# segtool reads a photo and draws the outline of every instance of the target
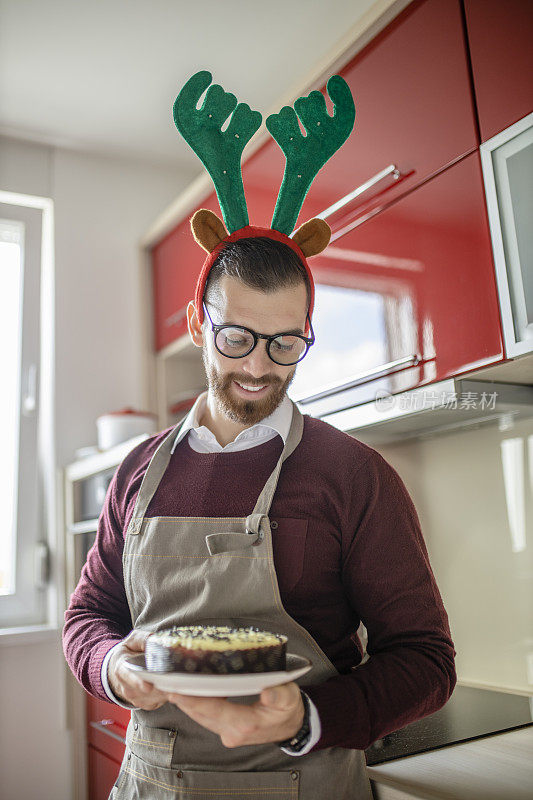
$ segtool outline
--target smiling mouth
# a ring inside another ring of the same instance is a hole
[[[263,384],[254,386],[252,385],[244,384],[238,381],[233,381],[241,390],[252,393],[260,392],[268,386],[268,384]]]

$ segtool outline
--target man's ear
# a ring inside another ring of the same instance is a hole
[[[187,307],[187,321],[189,334],[194,345],[198,347],[202,347],[204,343],[202,324],[199,321],[194,303],[190,301]]]

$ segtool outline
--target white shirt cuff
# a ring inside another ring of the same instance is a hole
[[[308,742],[300,751],[295,751],[285,747],[280,748],[284,753],[294,756],[301,756],[307,754],[319,740],[321,735],[321,725],[318,712],[312,700],[306,695],[309,704],[310,714],[309,718],[310,728],[310,736]]]
[[[132,704],[128,704],[116,696],[111,689],[108,681],[107,670],[109,660],[113,652],[121,643],[119,643],[112,647],[106,654],[102,663],[101,674],[101,679],[104,690],[111,702],[129,710],[136,708]]]

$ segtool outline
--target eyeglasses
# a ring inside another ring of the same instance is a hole
[[[266,340],[266,351],[271,360],[278,365],[286,366],[296,364],[304,358],[310,346],[314,344],[315,338],[309,315],[306,317],[309,323],[311,338],[293,332],[281,333],[269,336],[258,333],[245,327],[228,324],[214,325],[204,302],[203,307],[211,324],[214,337],[214,343],[218,352],[229,358],[243,358],[253,351],[260,339]]]

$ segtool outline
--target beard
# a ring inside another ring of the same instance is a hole
[[[221,411],[234,422],[250,426],[257,423],[274,412],[285,396],[287,390],[295,375],[295,367],[285,380],[275,375],[269,376],[267,375],[259,379],[237,373],[220,374],[213,363],[209,362],[205,347],[202,354],[209,389],[212,393]],[[270,390],[265,397],[255,400],[248,400],[235,397],[232,393],[232,385],[234,381],[250,386],[259,386],[268,385]]]

